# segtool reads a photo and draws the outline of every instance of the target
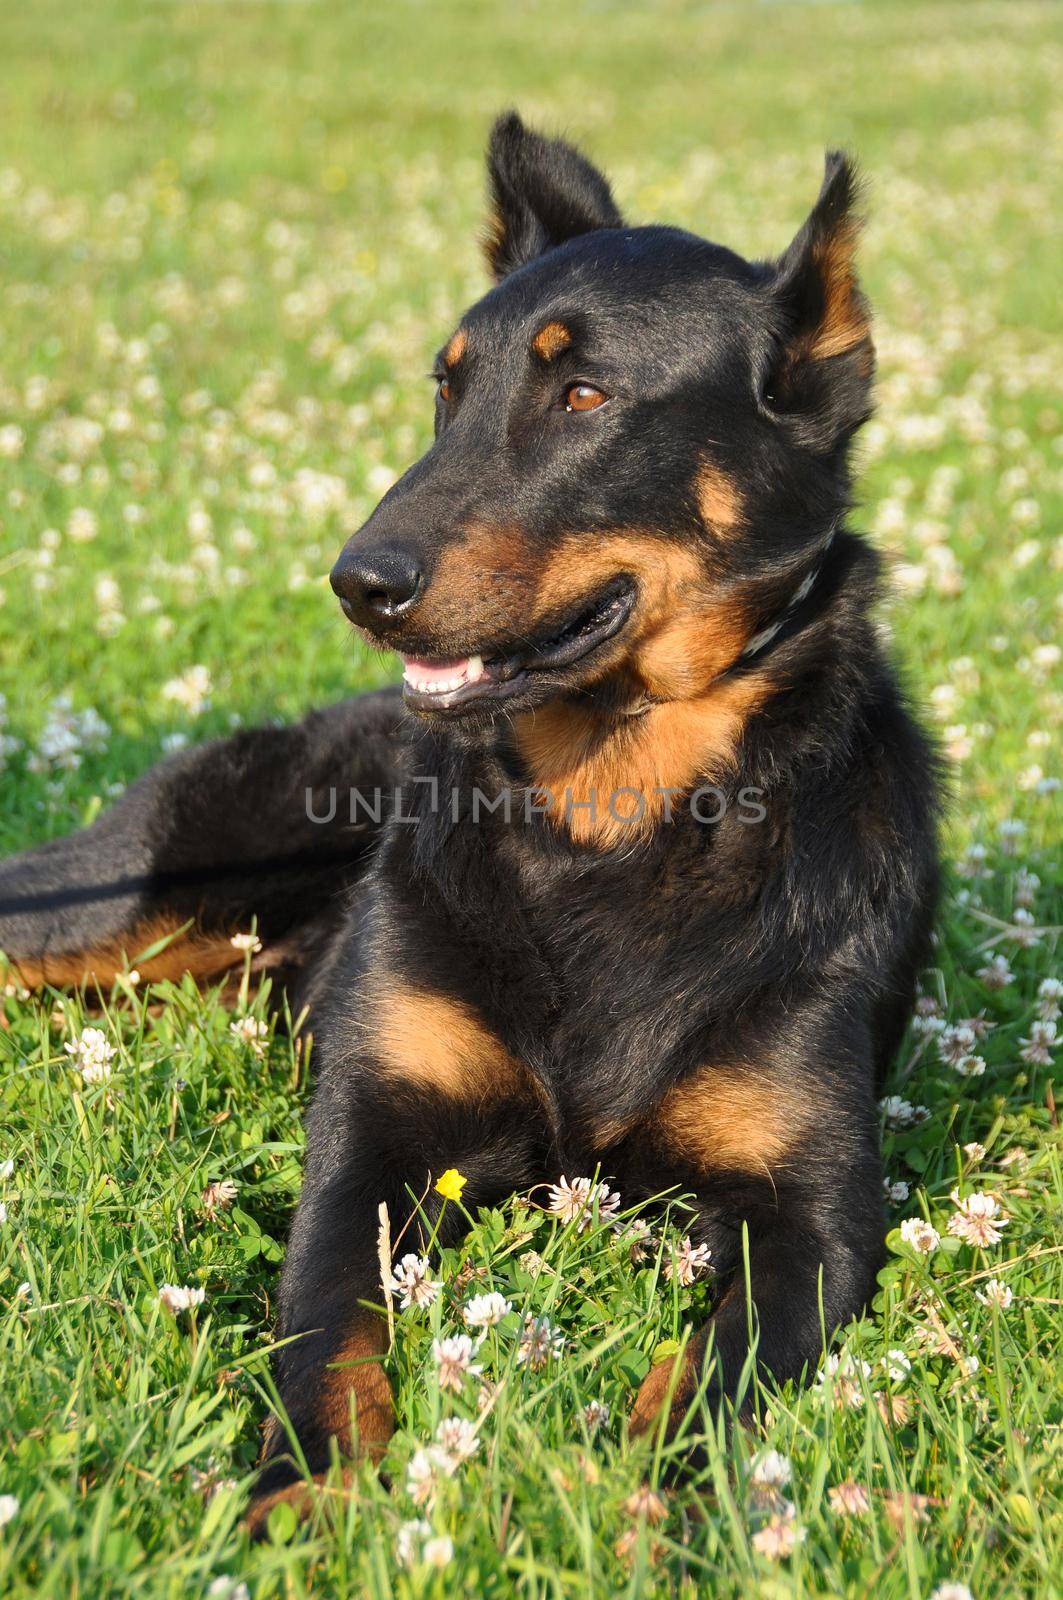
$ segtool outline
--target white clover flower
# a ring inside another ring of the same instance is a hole
[[[784,1488],[790,1483],[792,1475],[792,1464],[788,1457],[773,1449],[767,1449],[757,1454],[752,1464],[750,1476],[753,1483],[759,1486],[780,1489]]]
[[[595,1182],[587,1177],[577,1177],[570,1182],[563,1174],[557,1184],[549,1186],[549,1196],[546,1209],[566,1224],[576,1221],[578,1233],[586,1232],[593,1222],[596,1206],[600,1222],[610,1221],[615,1217],[621,1202],[620,1194],[610,1190],[606,1182]]]
[[[220,1210],[227,1210],[236,1198],[239,1191],[236,1182],[230,1179],[208,1181],[201,1195],[201,1205],[208,1215],[213,1215]]]
[[[977,1165],[985,1158],[986,1152],[986,1148],[979,1141],[973,1141],[966,1143],[963,1147],[963,1151],[967,1158],[973,1165]]]
[[[938,1037],[938,1051],[940,1058],[944,1063],[955,1066],[961,1059],[967,1055],[977,1041],[973,1029],[965,1025],[955,1024],[946,1027]]]
[[[899,1387],[906,1382],[911,1373],[912,1365],[905,1352],[900,1349],[894,1348],[888,1350],[880,1365],[894,1386]]]
[[[261,940],[255,932],[240,932],[231,936],[230,941],[231,946],[236,950],[243,953],[249,952],[253,954],[259,953],[263,948]]]
[[[636,1217],[622,1225],[618,1225],[617,1234],[618,1241],[627,1247],[629,1261],[633,1265],[637,1265],[645,1261],[654,1245],[653,1232],[646,1218]]]
[[[1038,997],[1038,1014],[1044,1021],[1054,1021],[1058,1018],[1063,1000],[1063,980],[1053,977],[1046,977],[1039,985],[1037,993]]]
[[[421,1558],[425,1565],[437,1569],[443,1569],[453,1560],[454,1548],[453,1542],[449,1535],[435,1535],[425,1540],[422,1550]]]
[[[0,458],[16,460],[21,454],[25,443],[25,436],[23,430],[15,424],[8,424],[0,427]]]
[[[15,1169],[15,1163],[13,1159],[9,1158],[0,1163],[0,1180],[5,1181],[12,1177]]]
[[[196,1308],[205,1301],[205,1290],[201,1287],[163,1284],[158,1291],[158,1298],[165,1310],[174,1315]]]
[[[235,1039],[249,1046],[255,1056],[260,1057],[264,1055],[269,1033],[269,1028],[266,1022],[249,1015],[230,1022],[229,1030]]]
[[[527,1365],[530,1370],[540,1370],[552,1358],[556,1359],[561,1356],[565,1343],[564,1335],[553,1327],[548,1317],[527,1314],[518,1344],[517,1357],[518,1364]]]
[[[670,1258],[664,1265],[664,1276],[669,1281],[675,1278],[684,1288],[692,1285],[695,1279],[711,1269],[710,1262],[711,1250],[703,1243],[693,1245],[690,1237],[686,1235],[678,1246],[671,1246]]]
[[[583,1407],[583,1420],[588,1431],[595,1431],[608,1423],[610,1416],[610,1409],[608,1405],[594,1398]]]
[[[440,1476],[450,1476],[456,1465],[456,1461],[434,1446],[416,1450],[408,1463],[406,1477],[406,1489],[415,1505],[421,1508],[431,1508],[435,1503]]]
[[[64,1050],[71,1058],[71,1063],[79,1070],[86,1085],[108,1081],[112,1071],[111,1062],[117,1053],[116,1047],[110,1043],[102,1029],[92,1027],[84,1028],[75,1040],[64,1045]]]
[[[958,1075],[966,1077],[975,1077],[983,1075],[986,1069],[986,1064],[984,1058],[976,1054],[966,1054],[954,1063],[954,1069]]]
[[[479,1439],[474,1424],[464,1418],[450,1417],[442,1420],[437,1428],[436,1440],[440,1450],[457,1465],[466,1461],[476,1454],[479,1448]]]
[[[965,849],[964,854],[957,867],[958,875],[965,878],[973,879],[990,876],[991,870],[987,865],[989,852],[985,845],[978,843],[973,843]]]
[[[432,1279],[429,1260],[414,1253],[405,1254],[394,1268],[388,1286],[393,1293],[400,1295],[400,1308],[404,1310],[412,1306],[419,1308],[431,1305],[441,1291],[442,1283]]]
[[[184,673],[169,680],[163,686],[161,692],[162,698],[177,704],[193,716],[198,715],[209,706],[212,687],[209,669],[200,663],[187,669]]]
[[[1000,1280],[995,1278],[990,1278],[986,1283],[983,1290],[976,1290],[976,1298],[984,1305],[1002,1310],[1009,1309],[1013,1301],[1013,1292],[1010,1287]]]
[[[1003,819],[998,825],[997,831],[1002,851],[1007,855],[1013,855],[1017,852],[1018,843],[1026,831],[1026,824],[1019,819]]]
[[[917,1105],[898,1095],[892,1095],[879,1100],[879,1108],[883,1113],[888,1127],[895,1129],[904,1129],[922,1122],[929,1116],[929,1110],[925,1106]]]
[[[937,1587],[930,1595],[929,1600],[974,1600],[973,1593],[967,1585],[959,1582],[949,1581]]]
[[[1034,904],[1036,893],[1040,886],[1040,877],[1022,866],[1015,875],[1013,892],[1015,905],[1029,908]],[[1036,768],[1037,774],[1034,783],[1042,776],[1041,770]]]
[[[1002,989],[1014,981],[1014,973],[1010,967],[1007,958],[1002,954],[997,954],[992,957],[986,965],[977,970],[976,976],[986,989],[993,990]]]
[[[16,1495],[6,1494],[0,1494],[0,1527],[5,1526],[12,1521],[19,1511],[20,1503]]]
[[[774,1513],[752,1536],[751,1543],[757,1553],[773,1560],[788,1558],[805,1536],[805,1530],[795,1522],[793,1508],[788,1506],[787,1511]]]
[[[891,1180],[887,1175],[883,1181],[884,1196],[893,1204],[902,1204],[907,1201],[910,1195],[910,1186],[905,1180]]]
[[[962,1239],[973,1246],[984,1247],[995,1245],[1000,1242],[1001,1236],[1000,1230],[1008,1224],[1008,1218],[1000,1212],[997,1200],[987,1192],[976,1192],[964,1198],[960,1197],[958,1190],[954,1189],[951,1193],[951,1198],[957,1209],[947,1224],[949,1234]]]
[[[1014,911],[1011,925],[1008,930],[1008,936],[1023,949],[1034,948],[1040,941],[1041,936],[1033,914],[1024,908],[1019,908]]]
[[[1056,1020],[1034,1020],[1030,1025],[1029,1036],[1020,1040],[1020,1057],[1029,1064],[1047,1066],[1051,1064],[1054,1050],[1058,1047]]]
[[[212,1580],[205,1592],[209,1600],[250,1600],[250,1593],[247,1583],[226,1575],[221,1575]]]
[[[437,1366],[440,1388],[460,1394],[465,1377],[479,1375],[483,1367],[472,1360],[479,1348],[467,1334],[460,1334],[433,1340],[432,1354]]]
[[[849,1351],[827,1354],[814,1383],[814,1388],[821,1392],[831,1391],[836,1406],[857,1410],[863,1408],[865,1401],[865,1392],[860,1380],[870,1381],[872,1369],[869,1363],[853,1356]]]
[[[869,1511],[871,1503],[868,1489],[863,1485],[852,1480],[846,1481],[828,1490],[828,1500],[831,1510],[837,1515],[863,1515]]]
[[[66,531],[69,538],[76,543],[89,542],[96,537],[98,530],[98,520],[94,513],[87,508],[77,507],[72,510],[67,522]]]
[[[485,1328],[495,1326],[512,1310],[511,1302],[499,1293],[494,1291],[471,1297],[467,1302],[463,1311],[463,1319],[468,1327]]]
[[[401,1524],[398,1530],[396,1540],[396,1559],[400,1568],[411,1569],[421,1558],[421,1554],[425,1540],[433,1535],[430,1523],[423,1519],[412,1519]]]
[[[900,1226],[900,1233],[903,1241],[920,1254],[928,1255],[936,1249],[940,1242],[940,1234],[931,1224],[920,1217],[904,1219]]]

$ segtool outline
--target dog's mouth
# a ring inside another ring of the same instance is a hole
[[[508,700],[530,691],[587,658],[620,632],[630,617],[637,596],[633,580],[619,577],[552,635],[507,649],[450,659],[420,657],[399,652],[404,666],[404,699],[411,709],[420,712],[458,713],[486,702]]]

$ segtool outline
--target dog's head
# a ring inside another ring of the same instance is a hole
[[[486,253],[497,285],[462,318],[438,356],[435,443],[392,489],[341,553],[330,579],[346,613],[372,640],[402,654],[407,702],[416,712],[452,716],[521,710],[592,689],[661,701],[695,697],[736,660],[809,569],[847,502],[847,442],[868,414],[874,360],[867,310],[855,278],[854,174],[843,155],[830,153],[820,196],[796,238],[778,260],[758,264],[674,227],[625,225],[605,178],[569,145],[533,134],[511,113],[495,124],[488,159],[493,208]]]

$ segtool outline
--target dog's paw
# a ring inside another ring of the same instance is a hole
[[[338,1478],[332,1473],[319,1473],[309,1480],[300,1478],[281,1487],[254,1494],[244,1517],[244,1525],[253,1540],[260,1541],[267,1537],[270,1514],[277,1505],[290,1505],[298,1522],[309,1520],[320,1514],[338,1515],[353,1490],[353,1469],[343,1468]]]
[[[693,1337],[682,1352],[652,1367],[640,1387],[629,1417],[629,1437],[637,1438],[655,1430],[661,1422],[667,1407],[667,1418],[664,1423],[664,1438],[670,1439],[683,1419],[697,1393],[700,1384],[708,1334],[703,1333]]]

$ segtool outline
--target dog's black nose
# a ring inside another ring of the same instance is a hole
[[[330,575],[330,582],[347,617],[371,627],[399,618],[410,609],[422,585],[422,572],[417,557],[410,551],[394,544],[363,549],[351,548],[342,552]]]

